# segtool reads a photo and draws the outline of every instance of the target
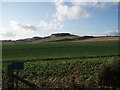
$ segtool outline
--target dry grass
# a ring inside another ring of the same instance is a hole
[[[72,42],[98,42],[111,41],[120,41],[119,37],[95,37],[97,38],[93,38],[81,40],[71,41]]]

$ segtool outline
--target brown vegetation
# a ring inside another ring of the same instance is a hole
[[[96,38],[92,38],[81,40],[71,41],[74,42],[97,42],[110,41],[120,41],[119,38],[120,37],[94,37]]]

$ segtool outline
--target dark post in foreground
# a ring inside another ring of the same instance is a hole
[[[19,88],[19,81],[23,82],[25,84],[30,87],[31,87],[31,90],[35,90],[40,88],[34,84],[29,82],[30,81],[27,81],[22,78],[18,76],[18,70],[23,69],[24,69],[24,63],[22,62],[13,62],[12,64],[8,65],[8,75],[7,73],[8,79],[8,80],[7,84],[8,82],[7,86],[7,90],[18,90]],[[14,88],[14,82],[16,79],[16,88]],[[14,70],[16,70],[16,75],[14,74]]]
[[[9,90],[13,90],[14,86],[14,81],[13,74],[13,70],[11,69],[11,65],[12,64],[8,65],[7,70],[8,68],[7,72],[8,70],[7,76],[8,78],[7,87]]]
[[[18,70],[23,69],[23,63],[21,62],[13,62],[12,64],[8,65],[8,69],[7,67],[8,71],[8,75],[7,73],[8,81],[8,83],[7,88],[11,90],[15,89],[14,88],[14,71],[12,70],[17,70],[17,76],[18,78]],[[16,77],[16,87],[18,90],[18,80]]]

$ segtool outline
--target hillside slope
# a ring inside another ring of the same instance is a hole
[[[119,41],[119,37],[118,36],[114,37],[116,36],[112,37],[107,37],[103,36],[105,37],[100,37],[86,36],[81,36],[73,35],[69,33],[55,33],[57,34],[53,34],[49,36],[45,37],[37,37],[39,36],[35,37],[22,39],[16,40],[12,41],[14,40],[2,40],[3,45],[5,43],[33,43],[48,42],[70,42],[68,41],[73,42],[94,42],[109,41]]]
[[[90,38],[82,40],[71,41],[74,42],[100,42],[113,41],[120,41],[119,37],[93,37],[95,38]]]

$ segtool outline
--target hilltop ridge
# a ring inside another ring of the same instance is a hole
[[[35,42],[46,42],[59,40],[64,39],[68,38],[66,39],[74,37],[78,37],[80,36],[69,34],[71,33],[56,33],[54,34],[49,35],[51,36],[41,37],[37,36],[30,38],[21,39],[17,40],[2,40],[2,43],[22,43]]]
[[[52,34],[50,36],[42,37],[37,36],[30,38],[21,39],[17,40],[2,40],[3,45],[5,43],[30,43],[31,41],[31,43],[46,42],[65,42],[69,41],[76,42],[87,42],[102,41],[119,41],[118,37],[120,36],[101,36],[97,37],[93,36],[80,36],[68,33],[56,33]]]

